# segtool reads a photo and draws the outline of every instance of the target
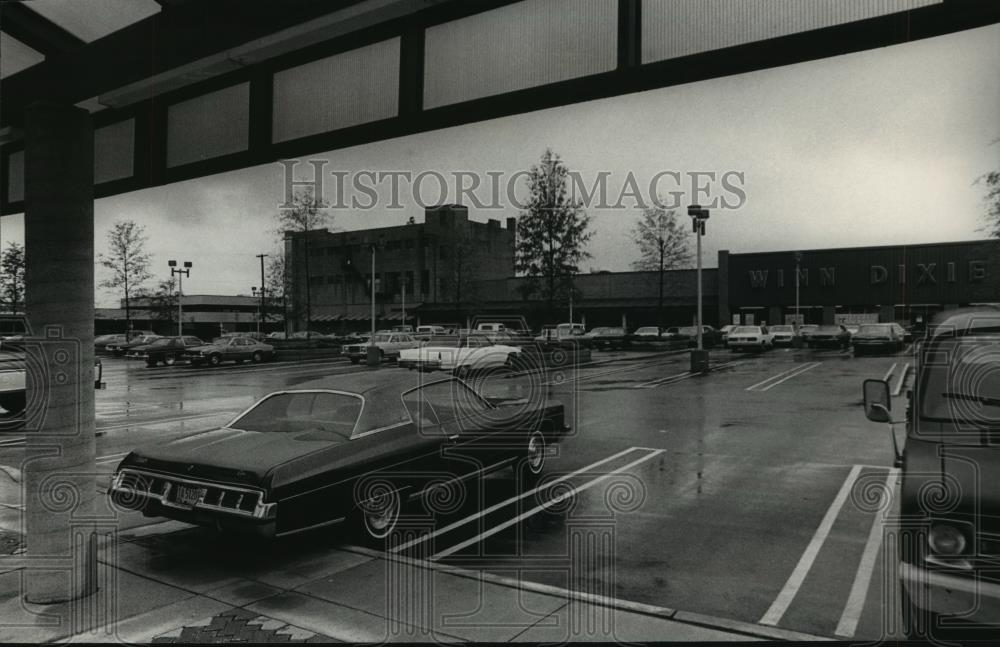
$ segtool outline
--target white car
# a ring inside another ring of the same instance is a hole
[[[773,335],[766,326],[748,326],[744,325],[735,327],[729,331],[727,342],[728,347],[733,351],[744,350],[756,350],[761,351],[769,349],[773,347]]]
[[[486,334],[473,334],[458,336],[434,341],[419,347],[400,351],[398,365],[410,369],[451,371],[459,375],[511,365],[520,356],[521,348],[492,342]]]
[[[380,361],[398,358],[402,350],[418,348],[419,342],[412,335],[405,333],[377,332],[374,337],[373,344],[370,344],[368,339],[358,343],[354,343],[342,346],[342,355],[348,357],[352,364],[357,364],[367,357],[369,344],[377,347]]]
[[[641,327],[634,331],[633,336],[641,340],[644,339],[659,339],[663,330],[655,326],[647,326],[645,327]]]
[[[535,341],[561,341],[576,338],[585,338],[586,330],[583,324],[577,323],[562,323],[555,326],[546,326],[542,329],[541,334],[535,337]]]

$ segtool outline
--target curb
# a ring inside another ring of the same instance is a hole
[[[583,601],[597,606],[630,612],[680,623],[708,628],[768,640],[795,641],[831,641],[835,639],[752,623],[613,598],[505,577],[482,571],[473,571],[458,567],[383,552],[360,546],[340,546],[342,550],[375,558],[386,559],[430,570],[438,571],[464,578],[566,599]]]

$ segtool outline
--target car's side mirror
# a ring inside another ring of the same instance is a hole
[[[891,422],[891,398],[888,384],[885,380],[873,379],[866,379],[863,383],[863,395],[865,415],[870,421],[887,423]]]

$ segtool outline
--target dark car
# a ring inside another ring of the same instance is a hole
[[[163,336],[153,334],[151,335],[143,335],[135,338],[130,341],[119,340],[118,341],[105,344],[105,351],[117,356],[125,355],[131,350],[140,346],[149,345]]]
[[[149,344],[135,347],[128,351],[126,357],[145,360],[147,367],[153,367],[160,363],[169,366],[184,358],[184,354],[189,348],[205,345],[204,341],[196,337],[190,336],[175,336],[160,338]]]
[[[619,327],[596,327],[590,330],[586,335],[590,342],[592,347],[600,349],[624,348],[628,346],[630,339],[625,328]]]
[[[99,353],[108,352],[108,346],[123,344],[128,343],[128,337],[124,334],[109,334],[96,337],[95,336],[94,343],[95,352]]]
[[[871,351],[897,352],[905,346],[904,332],[901,326],[895,323],[872,323],[861,325],[857,333],[852,336],[851,342],[855,355],[860,355]]]
[[[215,366],[225,361],[232,361],[239,363],[246,361],[257,363],[275,358],[275,351],[273,346],[246,336],[230,336],[216,339],[210,344],[191,347],[185,350],[184,357],[194,366],[206,364]]]
[[[845,349],[850,347],[851,343],[851,334],[844,325],[836,324],[834,325],[822,325],[815,329],[810,331],[805,338],[806,345],[811,348],[838,348]]]
[[[722,336],[720,331],[709,325],[702,325],[702,344],[704,348],[712,348],[721,343]],[[698,326],[686,326],[678,329],[677,335],[686,339],[689,347],[697,347],[697,338]]]
[[[546,462],[547,448],[566,432],[563,404],[538,396],[531,401],[486,399],[461,380],[452,376],[430,380],[423,373],[380,371],[324,378],[266,396],[226,426],[132,451],[118,466],[108,491],[116,505],[141,510],[146,516],[163,516],[191,523],[251,532],[268,537],[280,536],[347,520],[370,541],[384,541],[396,526],[404,502],[514,464],[524,484],[538,481]]]
[[[1000,308],[981,307],[947,311],[936,317],[916,352],[913,383],[901,411],[895,412],[888,382],[877,378],[863,381],[864,410],[869,420],[905,426],[905,442],[901,448],[893,426],[889,428],[897,468],[902,468],[899,492],[891,497],[900,508],[885,511],[893,520],[892,537],[898,562],[903,629],[907,637],[957,641],[993,638],[1000,636],[1000,475],[1000,371]]]

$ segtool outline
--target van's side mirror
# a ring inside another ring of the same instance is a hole
[[[888,384],[885,380],[871,379],[866,379],[863,383],[863,394],[865,414],[868,419],[875,422],[882,422],[886,423],[891,422],[891,398]]]

